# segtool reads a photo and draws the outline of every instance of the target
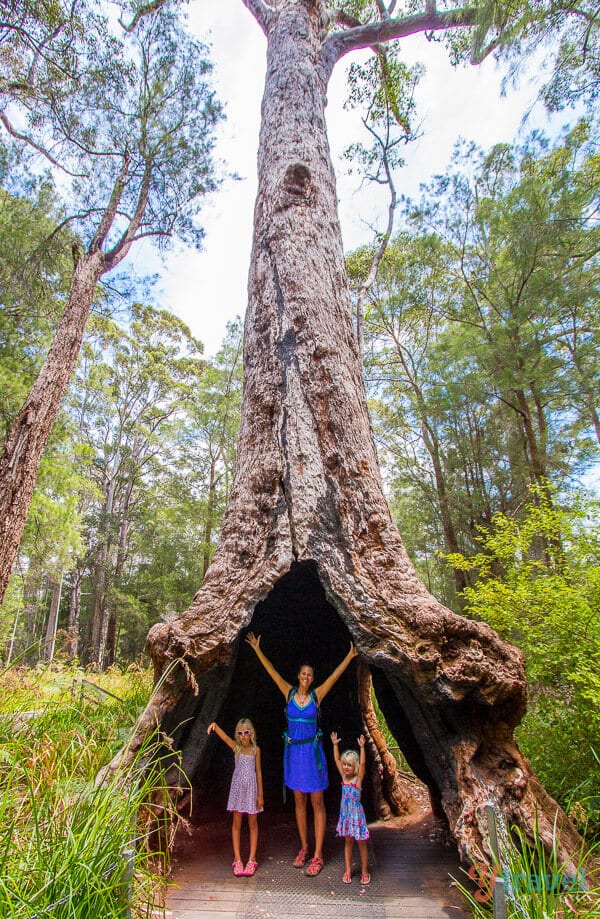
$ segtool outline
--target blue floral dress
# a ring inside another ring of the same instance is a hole
[[[338,836],[345,837],[351,837],[358,841],[365,841],[369,839],[369,834],[364,809],[361,802],[361,789],[357,784],[342,782],[342,795],[339,818],[336,829]]]

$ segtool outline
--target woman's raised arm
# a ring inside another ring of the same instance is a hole
[[[358,653],[354,644],[350,643],[350,648],[346,656],[325,681],[321,685],[317,687],[315,691],[319,704],[321,703],[324,698],[344,672],[352,660]]]
[[[260,647],[260,636],[255,636],[253,632],[249,632],[246,638],[246,640],[257,656],[262,665],[284,695],[287,701],[289,692],[293,685],[285,680],[284,680],[265,655]]]

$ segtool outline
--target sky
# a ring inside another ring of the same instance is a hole
[[[205,236],[203,252],[178,247],[163,260],[153,260],[152,269],[160,275],[154,297],[160,307],[171,310],[189,325],[194,335],[204,342],[206,355],[215,355],[224,336],[227,321],[244,314],[253,218],[260,109],[265,69],[266,39],[241,0],[193,0],[188,7],[189,25],[196,36],[211,43],[214,66],[213,83],[225,108],[226,120],[219,128],[215,154],[225,181],[202,211]],[[398,193],[417,198],[420,186],[435,174],[444,172],[458,137],[468,138],[486,149],[498,142],[512,142],[535,127],[557,129],[539,104],[535,105],[536,87],[525,77],[517,90],[501,91],[503,73],[491,59],[478,66],[451,68],[445,48],[418,35],[403,41],[403,52],[409,62],[420,60],[427,69],[417,91],[418,120],[421,126],[421,137],[404,148],[405,166],[394,176]],[[350,54],[338,64],[329,86],[327,115],[333,163],[337,174],[340,217],[346,252],[372,240],[374,228],[385,226],[387,201],[370,187],[359,188],[360,179],[347,173],[348,165],[340,156],[347,145],[367,137],[357,113],[344,111],[346,69],[354,56]],[[133,258],[133,267],[142,273],[148,270],[148,252],[142,249]],[[529,112],[527,127],[522,127],[522,118]]]

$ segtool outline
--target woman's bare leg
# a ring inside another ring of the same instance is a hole
[[[322,859],[323,847],[326,828],[326,813],[323,790],[318,792],[312,792],[310,796],[313,809],[315,837],[315,847],[314,856]]]
[[[301,849],[308,849],[307,826],[307,794],[294,789],[295,812],[296,822],[300,838]]]

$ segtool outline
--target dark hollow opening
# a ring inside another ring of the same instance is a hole
[[[245,640],[248,630],[261,636],[261,648],[283,678],[294,685],[301,665],[309,662],[315,669],[315,687],[323,682],[346,655],[352,638],[349,631],[334,608],[327,600],[314,563],[294,563],[290,571],[277,582],[265,600],[257,605],[249,627],[240,634],[230,687],[219,716],[219,724],[232,737],[239,717],[249,717],[254,724],[262,756],[265,808],[268,812],[286,810],[293,811],[293,794],[287,792],[287,804],[283,804],[283,764],[284,696],[268,675]],[[336,730],[342,739],[340,750],[358,749],[356,739],[361,732],[361,715],[358,701],[355,663],[353,662],[325,699],[321,709],[323,740],[329,775],[329,789],[324,793],[328,812],[331,818],[339,806],[340,780],[333,760],[330,733]],[[223,810],[226,804],[233,763],[231,751],[214,738],[209,770],[210,803]],[[366,779],[363,798],[368,818],[372,818],[370,781]]]

